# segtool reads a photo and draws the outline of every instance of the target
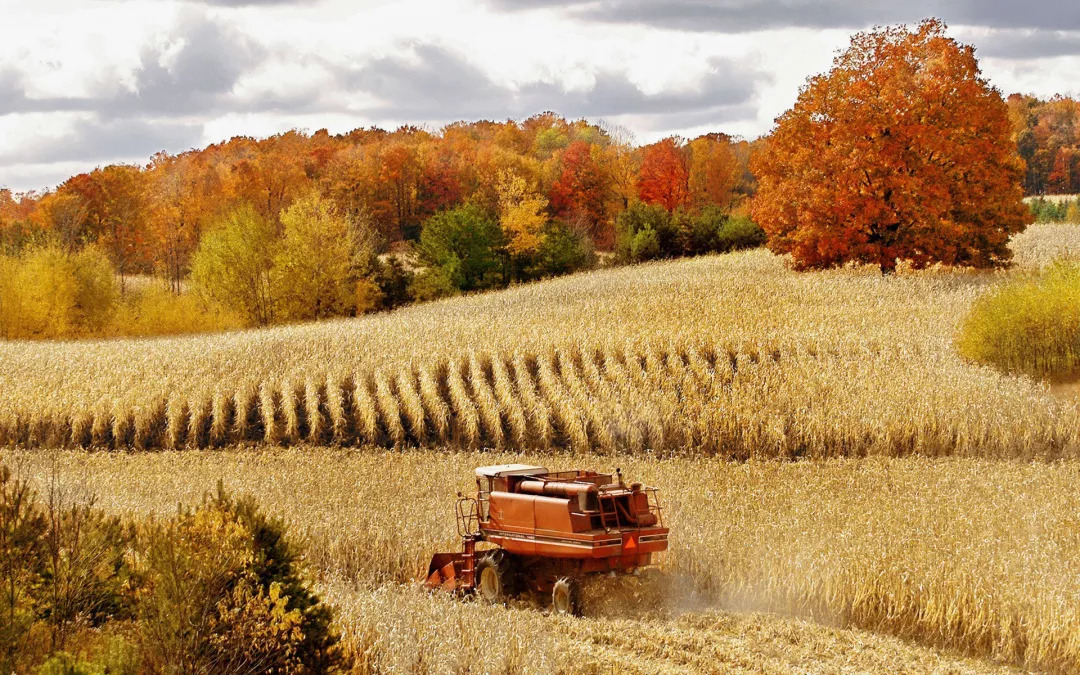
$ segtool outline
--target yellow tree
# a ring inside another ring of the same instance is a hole
[[[499,220],[507,239],[507,250],[515,257],[526,256],[535,253],[543,242],[543,229],[547,219],[545,213],[548,200],[530,188],[524,178],[513,172],[504,170],[499,172],[499,179],[497,184]]]

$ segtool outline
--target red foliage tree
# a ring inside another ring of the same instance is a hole
[[[612,244],[606,214],[607,182],[602,171],[592,156],[590,143],[578,140],[571,143],[562,154],[559,176],[552,185],[549,195],[550,208],[555,216],[581,224],[599,248],[606,248]]]
[[[854,35],[849,49],[837,57],[830,73],[810,79],[793,108],[778,118],[776,130],[752,163],[760,186],[752,206],[753,217],[766,231],[772,251],[792,254],[796,268],[824,268],[852,261],[877,265],[885,272],[893,270],[900,258],[920,268],[938,262],[979,267],[1005,265],[1011,257],[1008,241],[1032,220],[1019,187],[1024,169],[1011,139],[1008,111],[999,93],[981,77],[973,49],[946,37],[942,22],[928,19],[912,31],[901,26]]]
[[[690,169],[688,155],[677,138],[667,138],[644,148],[638,184],[638,196],[644,202],[651,204],[659,204],[669,211],[687,205],[690,197],[689,181]]]

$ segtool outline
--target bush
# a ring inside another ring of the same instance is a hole
[[[677,245],[678,233],[672,222],[672,215],[661,206],[656,204],[639,203],[632,204],[616,218],[616,243],[615,250],[617,257],[626,262],[636,262],[658,256],[665,252],[670,256],[680,250]],[[635,241],[638,252],[650,254],[646,259],[634,255]],[[646,230],[651,230],[652,234],[645,235],[639,240],[637,235]]]
[[[1069,222],[1080,223],[1080,200],[1053,200],[1043,197],[1037,197],[1028,201],[1028,206],[1037,223],[1058,223]]]
[[[33,339],[70,338],[96,335],[111,318],[120,297],[113,269],[104,254],[93,246],[75,254],[69,254],[54,245],[30,249],[17,258],[0,258],[0,337]]]
[[[450,274],[444,268],[429,268],[416,275],[409,287],[409,293],[417,302],[424,302],[457,295],[460,291]]]
[[[0,631],[0,672],[26,672],[51,653],[58,654],[70,646],[77,627],[96,629],[112,620],[131,618],[135,600],[130,590],[135,578],[126,556],[132,541],[131,532],[116,518],[107,517],[88,505],[66,503],[58,490],[50,490],[48,500],[43,502],[25,481],[14,475],[7,467],[0,465]],[[58,663],[50,665],[54,673]]]
[[[635,204],[622,213],[617,220],[616,255],[625,262],[639,262],[651,259],[729,251],[760,246],[766,239],[764,231],[746,216],[733,216],[716,206],[706,207],[699,213],[682,210],[671,213],[656,205]]]
[[[526,266],[526,277],[534,279],[568,274],[593,267],[597,261],[591,240],[588,236],[562,222],[549,222],[544,226],[540,245],[533,257],[532,261]]]
[[[661,253],[661,249],[659,241],[659,236],[656,230],[651,227],[646,227],[635,234],[631,243],[630,259],[635,262],[641,262],[651,260],[660,257]]]
[[[44,500],[5,466],[0,465],[0,672],[25,672],[79,674],[154,672],[329,672],[341,665],[330,609],[310,590],[299,566],[300,552],[289,539],[283,522],[264,515],[251,497],[233,500],[220,489],[198,509],[183,511],[167,521],[144,521],[139,532],[85,503],[66,503],[62,492],[52,484]]]
[[[131,293],[116,314],[109,332],[110,335],[140,336],[152,336],[215,332],[240,328],[245,325],[244,317],[228,311],[212,301],[190,292],[175,294],[163,284],[151,284],[145,288]]]
[[[436,214],[424,222],[418,250],[422,261],[431,268],[438,268],[456,289],[464,291],[482,290],[500,285],[503,279],[500,272],[503,265],[504,249],[504,236],[498,222],[476,205],[466,205]]]
[[[959,352],[970,360],[995,366],[1007,372],[1022,373],[1038,377],[1063,378],[1077,375],[1080,371],[1080,262],[1058,261],[1037,276],[1010,281],[988,292],[978,299],[962,325],[956,341]]]
[[[726,218],[719,226],[716,237],[714,251],[723,252],[757,247],[763,245],[766,241],[766,235],[762,228],[747,217]]]
[[[416,274],[406,268],[399,258],[395,256],[390,256],[384,261],[377,259],[375,263],[374,280],[381,294],[381,309],[391,309],[406,304],[412,299],[409,288]]]
[[[282,521],[267,519],[250,498],[232,500],[219,487],[218,494],[197,509],[180,514],[168,522],[150,526],[147,533],[146,574],[147,590],[140,604],[139,630],[145,664],[153,672],[168,669],[184,672],[325,672],[338,664],[337,637],[331,630],[331,612],[305,585],[297,567],[297,552],[287,539]]]

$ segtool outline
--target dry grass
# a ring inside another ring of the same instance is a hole
[[[799,644],[773,647],[792,669],[815,653],[814,640],[854,640],[853,633],[816,633],[803,625],[704,613],[703,607],[753,612],[775,611],[838,626],[856,626],[1016,664],[1065,671],[1080,670],[1080,607],[1075,603],[1080,565],[1080,462],[1025,463],[964,459],[875,459],[731,464],[720,460],[441,452],[360,452],[304,447],[291,450],[122,454],[65,452],[56,455],[64,479],[98,495],[100,505],[113,512],[170,512],[178,502],[194,502],[221,477],[229,489],[255,494],[270,511],[282,515],[309,541],[309,561],[344,608],[350,643],[394,664],[415,658],[467,661],[473,649],[485,645],[485,631],[511,636],[490,658],[515,663],[514,639],[531,655],[589,634],[593,648],[614,658],[634,651],[629,636],[659,633],[675,655],[732,641],[724,622],[748,621],[764,633],[791,631],[801,635]],[[424,568],[431,553],[457,547],[451,511],[456,491],[470,489],[472,467],[513,458],[561,467],[582,465],[609,469],[618,461],[626,474],[660,486],[674,540],[662,568],[669,586],[645,588],[634,607],[647,610],[647,621],[631,620],[599,602],[602,618],[566,629],[533,610],[500,614],[426,597],[394,585],[411,582]],[[923,670],[918,656],[889,641],[877,643],[897,669]],[[50,453],[22,454],[37,476],[45,477],[51,465]],[[678,642],[680,632],[697,626],[703,632],[688,642]],[[437,619],[437,633],[407,638]],[[823,664],[841,653],[822,648]],[[758,647],[751,641],[742,657],[751,658]],[[768,668],[763,661],[749,661],[743,666]],[[888,670],[885,660],[865,668]]]
[[[863,269],[796,275],[765,250],[605,271],[474,297],[444,301],[374,317],[201,337],[46,344],[0,343],[0,444],[181,448],[252,441],[477,447],[714,453],[731,458],[886,455],[1073,456],[1080,445],[1080,414],[1075,403],[1058,401],[1040,384],[965,364],[954,353],[951,339],[957,323],[980,291],[1002,275],[934,270],[888,277]],[[1022,264],[1032,266],[1075,243],[1074,228],[1034,227],[1015,243]]]

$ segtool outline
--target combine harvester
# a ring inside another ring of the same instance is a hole
[[[669,529],[664,526],[656,489],[637,483],[625,484],[619,469],[614,475],[587,471],[550,472],[544,467],[512,464],[476,468],[477,497],[460,497],[455,510],[463,550],[459,553],[441,553],[433,556],[424,585],[462,594],[475,592],[489,603],[503,602],[526,588],[541,594],[551,594],[553,611],[565,614],[579,614],[580,586],[585,575],[601,573],[627,573],[653,563],[653,554],[667,549]],[[476,549],[482,541],[495,548]]]

